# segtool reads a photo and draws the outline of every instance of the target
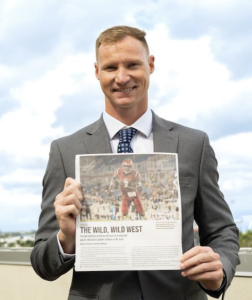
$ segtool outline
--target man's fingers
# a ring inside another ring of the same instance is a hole
[[[201,264],[193,266],[194,267],[188,268],[183,270],[182,275],[183,276],[191,276],[195,275],[200,274],[202,275],[203,273],[216,272],[216,271],[221,273],[222,271],[222,263],[219,261],[214,261],[210,262],[202,263]]]
[[[182,263],[191,258],[201,253],[205,253],[210,252],[213,250],[209,247],[206,247],[196,246],[194,247],[183,254],[180,260],[181,262]]]
[[[80,184],[77,185],[73,184],[68,184],[67,186],[65,185],[64,189],[61,193],[56,196],[55,201],[56,202],[58,202],[62,200],[63,198],[73,194],[74,195],[75,195],[78,200],[81,201],[83,197],[80,188]]]
[[[220,261],[220,255],[212,251],[208,251],[210,252],[205,252],[199,253],[194,256],[191,257],[186,260],[182,261],[180,265],[181,269],[186,269],[195,266],[200,265],[205,263],[210,262]]]
[[[83,197],[81,191],[81,187],[79,183],[75,180],[71,178],[67,178],[65,182],[64,190],[59,194],[56,196],[54,204],[55,209],[55,213],[59,222],[62,220],[69,218],[69,216],[74,217],[76,217],[79,213],[81,209],[81,201]]]
[[[57,217],[58,221],[60,221],[69,218],[69,214],[70,215],[75,218],[77,217],[80,211],[80,208],[77,208],[76,205],[72,204],[64,206],[60,205],[55,207],[55,213]]]
[[[71,194],[65,197],[62,197],[54,203],[55,209],[58,206],[68,206],[72,205],[76,206],[76,207],[80,212],[80,210],[82,206],[80,200],[73,194]]]
[[[197,246],[184,253],[180,260],[181,262],[180,266],[183,271],[181,273],[182,276],[187,276],[189,279],[198,281],[202,283],[206,287],[212,289],[218,289],[221,285],[223,277],[223,267],[220,258],[219,254],[214,252],[210,247],[205,247]]]
[[[79,182],[74,179],[70,177],[68,177],[65,181],[64,190],[69,186],[75,186],[80,192],[81,190],[81,186]]]

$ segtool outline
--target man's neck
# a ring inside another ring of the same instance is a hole
[[[111,110],[105,109],[106,113],[107,113],[114,118],[118,120],[124,124],[129,126],[136,122],[147,110],[148,107],[144,108],[140,110],[139,108],[137,111],[137,109],[133,107],[132,109],[128,108],[119,109],[115,110]]]

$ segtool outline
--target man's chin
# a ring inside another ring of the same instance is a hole
[[[108,99],[108,97],[106,101],[106,102],[108,106],[112,106],[114,110],[127,109],[139,107],[139,108],[147,106],[147,101],[146,99],[146,104],[144,99],[139,99],[131,97],[126,97],[114,98],[116,97]]]
[[[122,107],[126,108],[129,107],[133,107],[136,103],[137,102],[133,99],[127,98],[119,98],[121,99],[116,99],[114,102],[116,107],[119,107],[117,108]]]

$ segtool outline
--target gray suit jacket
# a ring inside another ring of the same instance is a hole
[[[182,241],[184,253],[194,246],[193,225],[194,218],[198,224],[201,245],[209,246],[220,255],[226,275],[227,280],[226,289],[234,276],[236,266],[239,261],[238,252],[237,228],[234,223],[231,213],[218,187],[217,161],[206,134],[200,131],[191,129],[162,119],[153,114],[153,124],[154,152],[178,153],[179,167],[179,178],[181,190],[183,225]],[[31,261],[34,269],[38,275],[47,280],[54,280],[74,267],[74,258],[64,261],[59,253],[56,236],[59,229],[55,214],[53,205],[56,195],[62,191],[66,177],[75,177],[75,154],[112,153],[107,130],[102,117],[99,120],[71,135],[52,142],[49,160],[43,182],[44,187],[43,192],[42,210],[34,248],[31,255]],[[200,300],[207,299],[205,292],[197,283],[181,276],[179,270],[167,271],[121,271],[99,272],[77,272],[73,271],[73,278],[68,299],[77,300],[97,299],[102,300],[117,299],[124,300],[141,299],[141,292],[146,300],[183,300]],[[214,297],[219,297],[220,292],[206,292]]]

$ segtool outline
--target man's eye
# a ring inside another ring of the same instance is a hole
[[[128,67],[130,68],[132,68],[138,65],[136,63],[132,63],[131,64],[130,63]]]
[[[113,66],[109,66],[105,68],[107,69],[105,70],[111,71],[117,69]]]

